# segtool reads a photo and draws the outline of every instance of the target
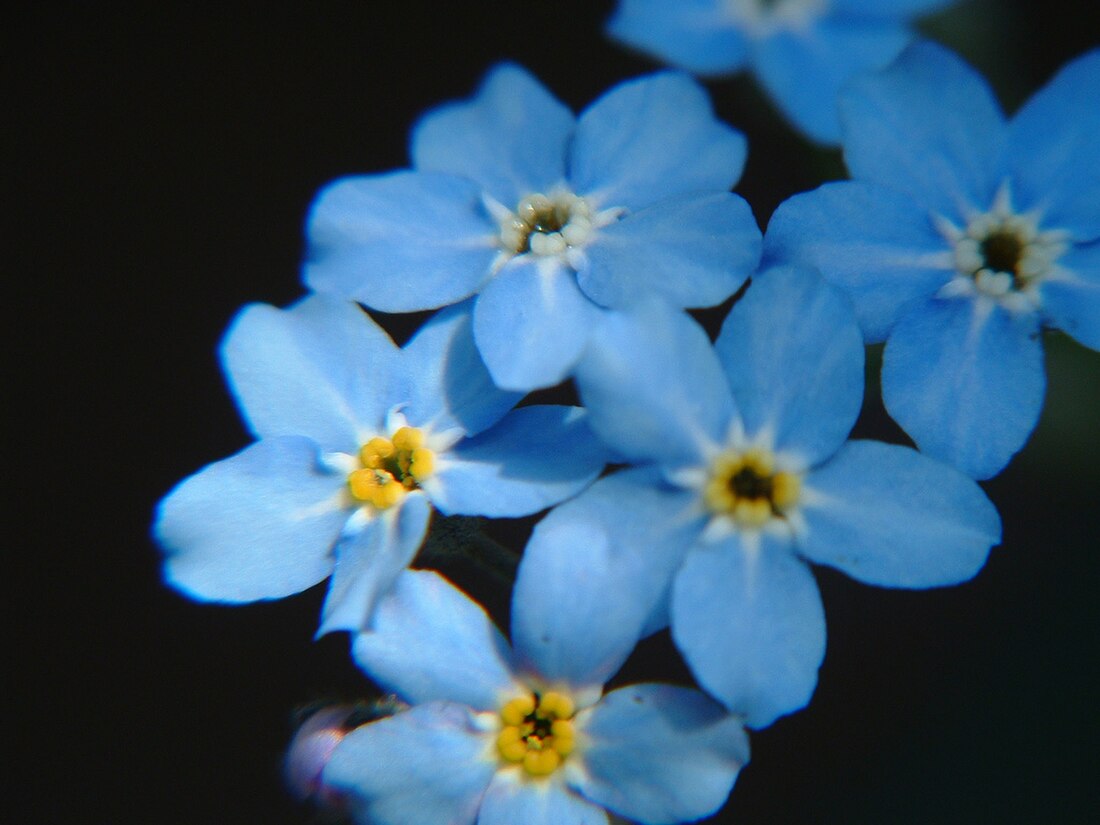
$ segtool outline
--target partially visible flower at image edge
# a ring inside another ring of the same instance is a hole
[[[584,410],[568,406],[536,405],[511,410],[520,396],[495,388],[473,344],[468,303],[434,315],[402,349],[354,303],[315,294],[284,310],[265,305],[249,305],[236,317],[222,345],[223,366],[241,412],[258,441],[233,457],[214,463],[177,485],[159,505],[153,532],[165,551],[165,580],[188,595],[201,600],[241,602],[285,597],[331,577],[319,631],[357,630],[368,624],[375,602],[413,558],[426,533],[433,507],[446,515],[521,516],[537,512],[579,492],[601,472],[607,453],[586,426]]]

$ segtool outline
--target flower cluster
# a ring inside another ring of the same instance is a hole
[[[237,602],[287,597],[331,577],[318,632],[348,631],[356,664],[394,700],[380,718],[345,727],[340,711],[317,716],[296,738],[287,763],[293,785],[363,822],[384,825],[601,825],[612,815],[651,824],[694,821],[719,809],[749,757],[747,734],[809,703],[826,650],[825,610],[810,565],[828,565],[868,585],[919,590],[973,578],[1001,538],[1000,515],[976,481],[999,472],[1025,441],[1040,410],[1043,381],[1039,330],[1060,327],[1091,347],[1100,347],[1100,50],[1074,61],[1008,122],[982,80],[954,55],[930,43],[911,45],[885,70],[844,78],[892,59],[910,36],[901,21],[943,2],[638,2],[623,2],[610,27],[616,36],[697,71],[731,71],[748,59],[795,121],[823,141],[840,128],[852,179],[793,197],[779,208],[762,239],[747,204],[729,191],[745,163],[745,138],[715,117],[705,91],[689,76],[668,71],[619,84],[576,117],[518,66],[495,67],[473,98],[431,111],[413,129],[411,169],[338,181],[321,191],[309,215],[304,281],[312,294],[286,309],[253,304],[240,312],[222,343],[223,370],[256,443],[182,481],[159,505],[154,528],[169,583],[196,599]],[[511,594],[510,644],[479,604],[416,558],[433,522],[453,516],[518,517],[543,512],[519,561]],[[884,341],[884,403],[920,448],[849,438],[864,399],[864,345]],[[643,637],[667,629],[697,685],[643,683],[608,686]],[[362,307],[388,312],[439,310],[400,348]],[[529,403],[523,393],[571,379],[583,406]],[[738,295],[713,341],[684,308],[717,305]]]

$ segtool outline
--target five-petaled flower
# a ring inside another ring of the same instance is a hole
[[[742,720],[694,689],[658,684],[631,684],[603,694],[603,684],[620,668],[639,638],[646,612],[632,592],[632,570],[620,568],[614,537],[596,526],[575,521],[543,534],[524,554],[512,596],[512,650],[481,608],[433,571],[405,571],[379,605],[373,629],[355,637],[353,649],[358,664],[381,686],[412,707],[348,733],[334,749],[321,777],[327,791],[341,796],[359,822],[380,825],[608,825],[607,810],[641,823],[671,823],[700,819],[721,807],[749,753]]]
[[[845,157],[854,181],[830,183],[782,203],[770,222],[765,243],[767,258],[813,265],[851,296],[867,342],[886,341],[882,372],[883,399],[889,412],[923,450],[980,479],[996,475],[1023,446],[1039,418],[1045,386],[1041,328],[1059,328],[1092,349],[1100,349],[1100,77],[1100,50],[1094,50],[1068,64],[1007,122],[986,82],[952,53],[929,42],[913,45],[887,71],[855,81],[841,96]]]
[[[578,497],[555,508],[536,528],[534,537],[574,520],[593,521],[614,530],[621,569],[644,568],[630,578],[634,597],[647,604],[649,630],[671,622],[672,637],[702,686],[757,728],[805,704],[812,693],[826,646],[821,598],[807,562],[831,565],[864,582],[891,587],[923,588],[960,582],[975,575],[1000,537],[1000,516],[977,484],[957,470],[903,446],[846,438],[860,410],[863,388],[863,343],[851,309],[841,292],[809,270],[788,267],[759,274],[727,318],[713,347],[700,327],[683,314],[655,304],[608,319],[578,369],[577,382],[594,430],[635,467],[604,477]]]
[[[305,281],[314,290],[339,294],[386,312],[405,312],[445,306],[475,295],[474,338],[494,380],[503,388],[525,390],[556,384],[569,374],[605,308],[621,308],[654,294],[681,308],[717,305],[738,289],[760,258],[760,234],[747,203],[728,191],[741,175],[746,149],[742,135],[714,118],[706,93],[686,74],[663,73],[621,83],[576,117],[525,71],[507,63],[492,70],[473,100],[448,104],[425,115],[412,135],[412,170],[338,180],[320,193],[310,213]]]
[[[732,73],[748,65],[777,106],[795,126],[817,142],[836,144],[841,134],[836,112],[837,94],[845,82],[859,72],[884,66],[913,38],[908,22],[912,17],[947,6],[954,0],[676,0],[622,0],[607,27],[610,36],[681,68],[704,75]]]
[[[199,599],[236,602],[283,597],[303,590],[333,574],[323,611],[321,631],[357,630],[368,623],[374,605],[416,553],[424,537],[433,506],[446,515],[520,516],[534,513],[577,493],[602,470],[606,452],[588,429],[582,409],[562,406],[532,406],[511,410],[519,396],[494,387],[472,343],[469,305],[460,305],[436,315],[401,349],[356,304],[330,297],[312,295],[285,311],[264,304],[247,307],[237,316],[222,346],[223,364],[242,413],[258,441],[235,456],[212,464],[179,484],[159,505],[154,533],[166,551],[165,576],[174,586]]]

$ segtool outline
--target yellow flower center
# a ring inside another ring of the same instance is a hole
[[[710,477],[703,491],[705,503],[712,512],[729,516],[740,525],[747,527],[760,527],[773,518],[782,518],[786,512],[797,504],[801,489],[800,476],[787,471],[775,471],[773,454],[766,450],[755,448],[742,452],[729,452],[721,454],[713,463]]]
[[[575,748],[575,732],[572,720],[575,709],[573,701],[562,693],[550,691],[545,693],[522,696],[507,702],[499,712],[503,725],[497,739],[497,745],[500,756],[505,762],[522,764],[525,771],[532,776],[545,776],[554,772]]]
[[[419,483],[431,475],[434,468],[434,453],[423,446],[425,438],[421,430],[408,426],[399,428],[390,438],[378,436],[371,439],[360,448],[359,457],[361,468],[352,471],[347,478],[351,498],[380,510],[384,510],[397,504],[408,491],[418,488]]]

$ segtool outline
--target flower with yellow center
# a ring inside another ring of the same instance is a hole
[[[774,456],[767,450],[757,447],[740,452],[731,450],[720,454],[711,467],[711,475],[703,490],[703,497],[708,509],[714,513],[726,515],[743,527],[758,528],[775,518],[781,518],[798,503],[801,487],[800,475],[784,470],[776,470]]]
[[[575,732],[572,720],[575,710],[574,702],[565,694],[553,691],[518,697],[506,703],[499,712],[503,726],[497,738],[497,746],[500,756],[505,762],[521,764],[527,774],[534,776],[546,776],[554,772],[575,748]]]
[[[358,453],[361,467],[348,474],[348,489],[353,499],[381,510],[388,509],[400,501],[408,491],[419,488],[419,483],[431,475],[434,469],[435,457],[433,452],[424,446],[425,436],[422,430],[404,425],[396,431],[391,438],[376,436],[363,445]]]

